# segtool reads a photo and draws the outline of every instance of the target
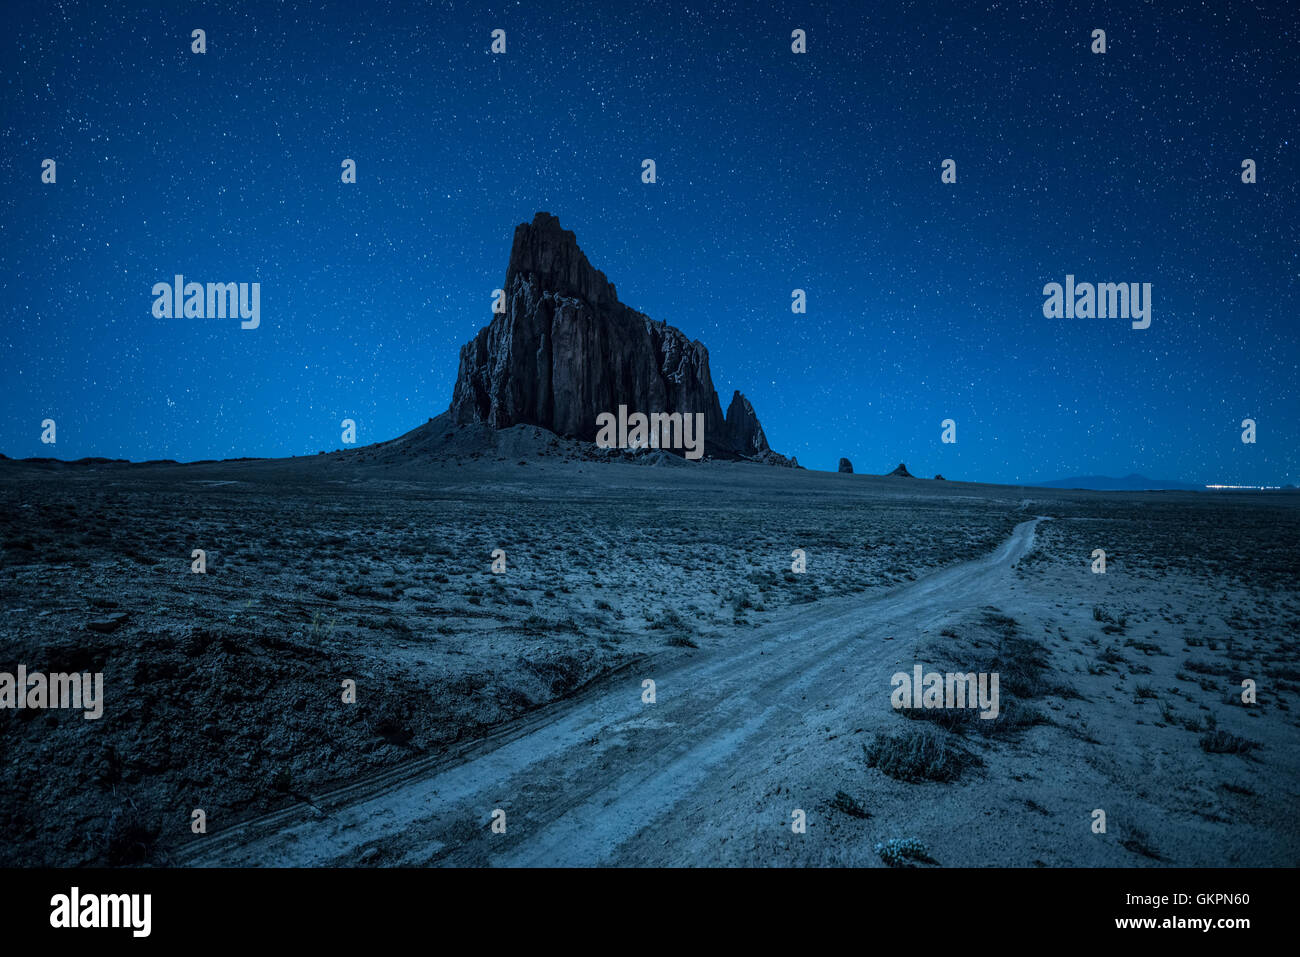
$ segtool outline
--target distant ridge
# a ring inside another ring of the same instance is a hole
[[[1085,476],[1060,479],[1049,481],[1025,483],[1032,487],[1113,491],[1172,490],[1204,490],[1204,486],[1176,480],[1151,479],[1136,473],[1119,478],[1104,476]]]

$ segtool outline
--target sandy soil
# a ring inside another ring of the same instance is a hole
[[[1154,698],[1132,697],[1131,664],[1116,662],[1094,676],[1085,667],[1101,643],[1057,596],[1060,582],[1025,571],[1039,521],[1028,521],[990,558],[944,570],[880,596],[831,599],[674,663],[641,662],[578,699],[498,736],[450,762],[411,769],[412,776],[352,787],[303,808],[192,845],[182,859],[207,864],[691,865],[695,864],[884,866],[878,845],[910,837],[925,846],[924,865],[1287,865],[1295,863],[1296,725],[1287,715],[1207,697],[1220,725],[1257,735],[1266,767],[1237,754],[1208,754],[1192,729],[1159,718]],[[995,649],[1010,640],[1018,654],[1054,664],[1035,673],[1004,661],[1003,724],[991,731],[948,730],[949,746],[970,758],[956,781],[897,781],[863,761],[865,742],[913,732],[916,724],[887,707],[890,674],[917,661],[977,667],[980,648]],[[1200,682],[1168,689],[1182,710],[1194,707]],[[1123,647],[1160,658],[1142,637],[1126,637]],[[807,832],[796,835],[790,825],[796,809],[806,812]],[[1107,811],[1107,833],[1093,833],[1093,810]],[[505,834],[488,826],[497,807],[506,812]],[[656,681],[656,703],[642,701],[642,681]],[[1125,591],[1123,577],[1105,580],[1112,600]],[[990,601],[1017,608],[1018,620],[1003,614]],[[1070,649],[1065,622],[1081,631]]]
[[[919,496],[897,482],[801,473],[750,465],[658,468],[535,457],[525,466],[512,453],[411,469],[356,463],[347,457],[187,466],[0,464],[0,669],[103,671],[106,715],[93,723],[69,712],[23,710],[1,715],[0,822],[13,837],[0,856],[20,865],[161,862],[190,838],[190,812],[202,807],[214,832],[253,815],[296,804],[321,791],[427,755],[443,755],[641,655],[670,656],[746,634],[782,609],[891,587],[939,566],[990,551],[1015,523],[1010,497]],[[788,573],[795,547],[807,548],[807,574]],[[357,681],[358,704],[341,704],[341,680]],[[190,573],[192,549],[207,550],[207,574]],[[505,549],[507,572],[491,572],[491,551]]]
[[[657,467],[595,463],[563,452],[517,458],[529,443],[509,434],[466,458],[404,466],[352,456],[185,466],[48,465],[0,462],[0,668],[103,670],[107,713],[96,723],[66,712],[12,712],[0,722],[5,863],[667,864],[884,865],[878,845],[913,838],[925,853],[902,863],[961,865],[1296,864],[1299,796],[1297,496],[1080,493],[796,471],[743,464]],[[993,722],[890,707],[891,675],[916,663],[942,670],[1001,672],[1002,714]],[[208,574],[190,573],[190,550],[208,550]],[[192,808],[208,813],[209,834],[190,834]],[[340,679],[357,680],[358,704],[340,702]],[[1242,678],[1258,681],[1258,703],[1240,703]],[[807,573],[790,573],[791,549],[807,550]],[[1108,552],[1106,575],[1088,570],[1096,547]],[[491,550],[506,550],[507,572],[491,572]],[[507,812],[504,835],[488,827],[496,808]],[[656,681],[657,702],[642,703],[643,680]],[[1106,811],[1107,833],[1093,833],[1094,810]],[[807,833],[791,831],[794,810],[805,812]]]

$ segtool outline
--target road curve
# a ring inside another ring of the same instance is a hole
[[[175,862],[192,866],[447,865],[521,866],[714,863],[721,840],[755,831],[765,796],[789,788],[790,767],[776,770],[783,757],[802,751],[815,733],[810,721],[851,713],[860,724],[866,697],[885,696],[904,643],[888,644],[895,632],[915,635],[936,628],[949,617],[997,601],[1011,579],[1010,569],[1032,546],[1037,519],[1021,523],[992,556],[940,570],[879,596],[846,596],[784,610],[779,618],[665,666],[648,659],[634,663],[587,693],[543,709],[452,756],[422,759],[296,806],[198,839],[181,849]],[[655,703],[642,702],[645,679],[655,681]],[[504,811],[505,833],[490,827],[496,810]]]

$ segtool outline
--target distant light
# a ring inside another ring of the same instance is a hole
[[[1205,488],[1210,489],[1243,490],[1280,490],[1281,486],[1262,486],[1240,485],[1206,485]]]

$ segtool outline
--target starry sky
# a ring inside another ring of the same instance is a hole
[[[461,345],[491,319],[491,290],[502,285],[514,228],[540,209],[555,213],[628,304],[705,342],[723,408],[736,388],[751,398],[773,447],[810,467],[885,472],[903,460],[915,474],[1004,483],[1103,473],[1247,485],[1300,482],[1297,162],[1299,19],[1287,3],[638,3],[616,0],[483,4],[422,2],[30,3],[6,4],[0,132],[0,283],[0,453],[29,456],[199,459],[304,454],[340,447],[341,419],[356,420],[359,444],[395,437],[448,407]],[[261,282],[261,327],[248,331],[232,319],[154,318],[152,286],[179,273],[199,282]],[[1151,328],[1134,331],[1124,319],[1045,319],[1043,286],[1076,281],[1153,283]],[[44,418],[57,421],[57,445],[39,442]],[[807,314],[791,313],[792,289],[807,290]],[[339,181],[344,158],[356,160],[357,184]],[[206,30],[207,53],[191,53],[191,30]],[[1257,443],[1241,442],[1243,418],[1257,421]],[[57,183],[41,183],[43,159],[57,161]],[[956,421],[956,444],[940,443],[942,420]],[[808,53],[791,52],[793,29],[806,30]],[[1258,183],[1241,182],[1243,159],[1256,160]],[[491,54],[492,30],[506,30],[506,53]],[[643,158],[656,160],[657,183],[642,183]],[[1107,53],[1090,52],[1096,28],[1106,30]],[[956,160],[957,183],[940,182],[946,158]]]

